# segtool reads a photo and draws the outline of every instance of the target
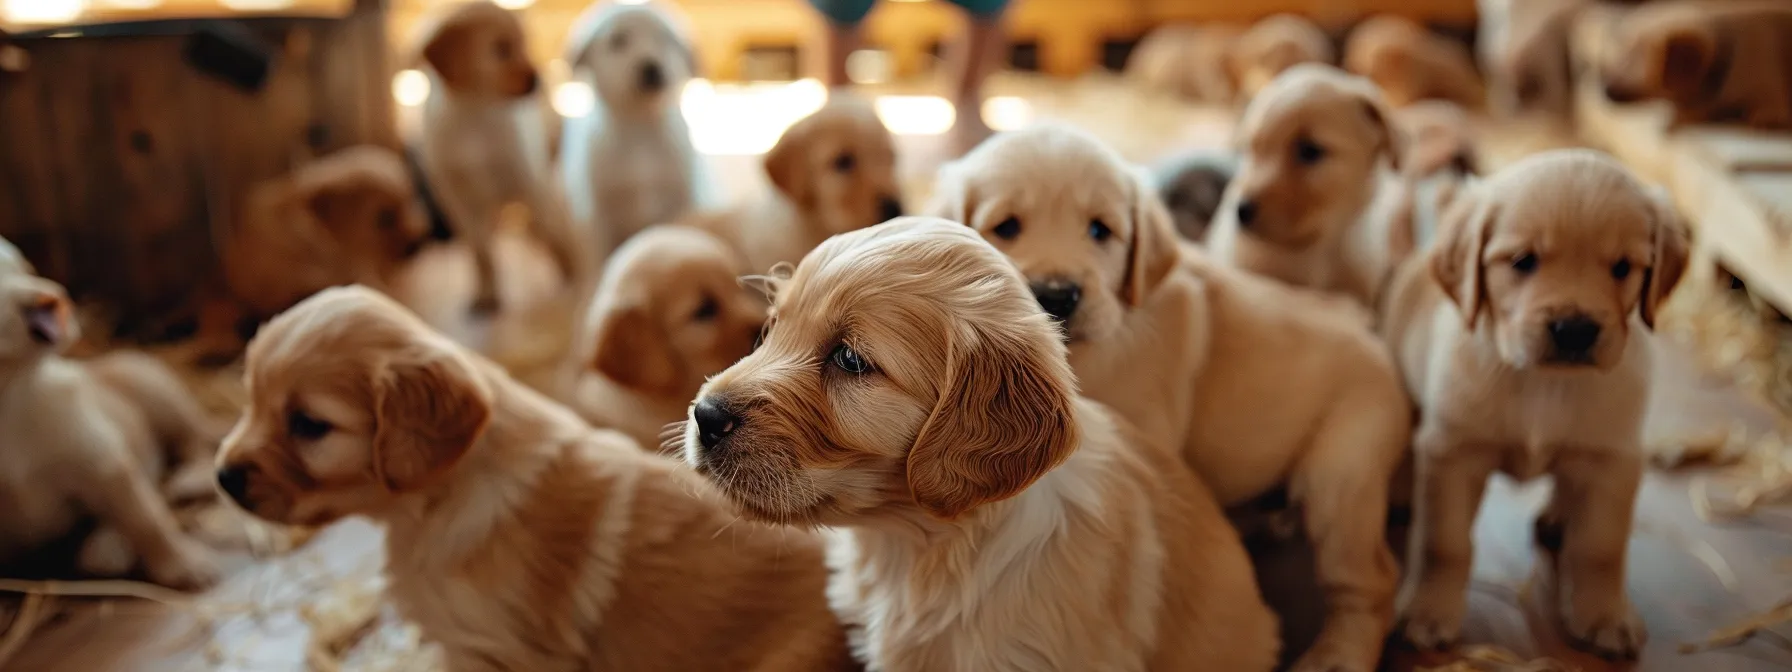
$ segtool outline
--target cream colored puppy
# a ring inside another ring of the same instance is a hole
[[[832,525],[830,600],[840,617],[865,629],[858,652],[871,669],[895,672],[958,670],[1268,670],[1276,663],[1276,620],[1260,599],[1244,547],[1203,485],[1163,450],[1149,447],[1129,426],[1100,405],[1079,398],[1057,334],[1009,263],[962,226],[932,218],[904,218],[826,241],[803,260],[775,297],[775,318],[761,349],[709,381],[692,410],[684,445],[686,457],[750,517],[794,525]]]
[[[1399,15],[1381,14],[1365,20],[1352,30],[1346,46],[1343,64],[1350,72],[1366,77],[1377,84],[1393,107],[1403,107],[1422,100],[1446,100],[1468,108],[1479,109],[1485,105],[1486,91],[1480,75],[1475,69],[1474,58],[1465,44],[1434,33],[1411,19]]]
[[[1405,613],[1404,637],[1422,647],[1445,646],[1458,638],[1464,615],[1473,549],[1472,529],[1486,481],[1495,470],[1525,481],[1547,473],[1555,477],[1555,493],[1537,523],[1538,540],[1554,554],[1561,593],[1556,607],[1573,643],[1609,657],[1635,657],[1645,640],[1644,628],[1624,594],[1625,552],[1644,461],[1639,438],[1650,381],[1650,349],[1644,331],[1686,267],[1686,240],[1671,209],[1610,157],[1587,150],[1556,150],[1521,160],[1458,197],[1446,216],[1435,245],[1401,269],[1392,287],[1384,334],[1394,347],[1422,413],[1415,440],[1417,475],[1413,559],[1417,572]]]
[[[1149,445],[1165,447],[1194,467],[1227,506],[1250,502],[1284,488],[1304,516],[1305,528],[1317,550],[1317,569],[1327,600],[1327,619],[1317,642],[1296,663],[1300,670],[1373,670],[1393,618],[1396,563],[1383,540],[1390,480],[1407,452],[1411,411],[1393,364],[1358,312],[1338,309],[1333,302],[1213,263],[1179,243],[1162,206],[1144,183],[1113,151],[1079,131],[1055,125],[999,135],[942,171],[934,210],[966,223],[1005,253],[1026,277],[1039,304],[1061,324],[1081,389],[1141,427]]]
[[[277,523],[317,525],[360,514],[385,524],[388,594],[401,613],[445,650],[447,669],[459,672],[563,671],[770,672],[851,669],[843,630],[824,602],[825,571],[817,538],[803,532],[738,521],[709,487],[675,460],[647,454],[619,433],[593,429],[572,414],[510,379],[501,369],[439,335],[398,304],[364,287],[323,291],[271,321],[251,343],[245,368],[250,403],[225,442],[217,477],[221,488],[252,514]]]
[[[1288,69],[1303,63],[1331,64],[1337,60],[1336,51],[1325,31],[1308,18],[1292,14],[1277,14],[1263,19],[1252,26],[1229,45],[1229,50],[1223,53],[1227,58],[1240,102],[1248,102],[1275,78]]]
[[[1477,59],[1487,79],[1488,104],[1492,111],[1506,116],[1532,110],[1558,115],[1566,114],[1571,107],[1572,77],[1570,72],[1569,35],[1573,18],[1584,8],[1593,4],[1592,0],[1476,0],[1478,18]]]

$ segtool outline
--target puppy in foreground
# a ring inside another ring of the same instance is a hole
[[[1318,640],[1296,663],[1297,670],[1374,670],[1393,619],[1394,557],[1384,541],[1389,483],[1407,451],[1411,410],[1393,363],[1358,311],[1338,308],[1338,303],[1210,262],[1191,247],[1179,244],[1161,203],[1115,152],[1079,130],[1049,125],[999,135],[942,171],[933,209],[966,223],[1006,255],[1025,277],[1039,305],[1060,324],[1081,389],[1139,427],[1147,442],[1192,465],[1226,506],[1250,504],[1285,489],[1316,549],[1319,580],[1326,593],[1327,616]]]
[[[1234,82],[1241,102],[1248,102],[1271,81],[1287,69],[1303,63],[1333,64],[1337,57],[1330,39],[1320,27],[1307,18],[1292,14],[1278,14],[1266,18],[1253,25],[1231,44],[1228,55]]]
[[[403,615],[443,647],[449,670],[777,671],[850,669],[843,630],[824,602],[826,573],[817,539],[801,531],[738,521],[708,485],[674,460],[647,454],[620,433],[593,429],[569,412],[513,381],[499,368],[435,332],[397,303],[364,287],[323,291],[271,321],[251,343],[245,366],[250,402],[224,444],[217,473],[219,487],[251,514],[277,523],[319,525],[352,515],[365,515],[386,526],[388,594]]]
[[[1396,15],[1377,15],[1363,22],[1353,30],[1345,49],[1344,64],[1348,71],[1368,78],[1381,88],[1390,104],[1401,107],[1423,100],[1435,99],[1449,101],[1468,108],[1480,108],[1485,104],[1486,92],[1472,55],[1466,45],[1433,33],[1410,19]]]
[[[1650,349],[1644,332],[1685,269],[1688,245],[1672,209],[1613,159],[1590,150],[1558,150],[1527,157],[1459,196],[1447,214],[1435,245],[1398,271],[1383,329],[1422,412],[1414,442],[1417,472],[1413,559],[1417,571],[1405,612],[1404,637],[1422,648],[1453,644],[1461,630],[1473,552],[1472,526],[1487,479],[1496,469],[1522,481],[1549,473],[1555,477],[1555,493],[1535,525],[1539,543],[1552,552],[1561,592],[1555,607],[1573,643],[1608,657],[1635,657],[1645,640],[1644,627],[1624,594],[1626,551],[1644,460],[1639,437],[1650,381]]]
[[[1205,487],[1166,451],[1150,445],[1104,407],[1079,397],[1060,340],[1009,263],[962,225],[929,218],[905,218],[830,239],[806,257],[776,294],[774,320],[760,349],[710,381],[692,408],[683,454],[749,517],[802,526],[831,525],[829,598],[841,619],[865,628],[857,651],[870,668],[892,672],[952,670],[1269,670],[1277,658],[1276,621],[1259,596],[1247,554]]]
[[[1654,3],[1633,9],[1617,22],[1614,48],[1608,50],[1601,68],[1608,98],[1620,103],[1656,98],[1674,103],[1676,124],[1708,122],[1738,122],[1764,129],[1792,129],[1792,5],[1777,1],[1692,2],[1686,0]]]

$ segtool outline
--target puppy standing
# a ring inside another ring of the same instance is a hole
[[[1243,545],[1200,482],[1163,450],[1147,448],[1131,428],[1100,405],[1079,398],[1056,331],[1035,305],[1014,269],[964,227],[938,219],[907,218],[832,238],[806,257],[779,292],[764,347],[711,380],[692,408],[684,454],[748,516],[792,525],[834,525],[829,600],[844,620],[865,627],[859,652],[870,668],[890,672],[961,670],[1268,670],[1276,659],[1275,619],[1260,599]]]
[[[1364,21],[1353,30],[1347,43],[1344,62],[1348,71],[1368,78],[1380,87],[1390,104],[1400,108],[1425,99],[1442,99],[1469,108],[1481,108],[1485,103],[1486,91],[1467,46],[1431,32],[1412,20],[1396,15],[1378,15]]]
[[[1792,5],[1778,1],[1731,1],[1723,2],[1659,2],[1639,7],[1624,15],[1616,29],[1615,48],[1607,51],[1601,68],[1608,97],[1620,103],[1646,99],[1664,99],[1674,103],[1676,124],[1739,121],[1761,129],[1792,129]]]
[[[708,487],[676,461],[647,454],[618,433],[597,430],[509,378],[502,370],[439,335],[396,303],[363,287],[323,291],[269,323],[249,347],[246,376],[253,394],[224,446],[217,478],[221,488],[249,512],[277,523],[317,525],[351,515],[366,515],[386,525],[388,593],[402,614],[444,647],[448,669],[463,671],[797,671],[851,669],[843,630],[824,602],[825,570],[816,538],[802,532],[737,521]]]
[[[1248,102],[1283,71],[1303,63],[1331,64],[1336,60],[1335,50],[1324,30],[1310,20],[1294,14],[1278,14],[1263,19],[1242,34],[1231,46],[1228,56],[1233,79],[1241,102]]]

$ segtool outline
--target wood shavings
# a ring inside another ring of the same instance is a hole
[[[320,672],[336,672],[342,670],[341,660],[343,653],[356,645],[371,631],[379,615],[385,582],[377,575],[360,581],[341,585],[317,602],[303,605],[299,608],[299,616],[312,630],[306,653],[306,660],[313,670]]]
[[[1679,648],[1680,653],[1687,654],[1735,646],[1745,643],[1759,633],[1770,627],[1792,621],[1792,598],[1780,603],[1771,609],[1715,631],[1707,639],[1697,642],[1684,643]]]
[[[1492,645],[1475,645],[1463,647],[1459,659],[1443,666],[1416,668],[1421,672],[1574,672],[1580,669],[1565,662],[1545,657],[1527,660],[1513,651]]]
[[[1753,516],[1760,508],[1792,500],[1792,447],[1776,435],[1768,439],[1758,441],[1741,462],[1725,472],[1701,476],[1693,481],[1688,491],[1695,511],[1703,521],[1714,523],[1738,520]]]
[[[1695,465],[1728,465],[1739,461],[1754,444],[1746,427],[1739,424],[1728,428],[1712,430],[1705,433],[1652,442],[1644,450],[1659,467],[1674,468]]]

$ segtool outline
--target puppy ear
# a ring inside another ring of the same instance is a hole
[[[1366,91],[1363,95],[1363,109],[1371,124],[1379,128],[1383,141],[1381,147],[1386,153],[1392,169],[1396,172],[1401,171],[1408,149],[1408,140],[1403,129],[1395,122],[1391,112],[1379,91]]]
[[[1166,207],[1143,179],[1135,179],[1132,215],[1134,223],[1134,232],[1128,248],[1126,273],[1122,283],[1121,296],[1126,305],[1136,307],[1160,285],[1180,260],[1180,249],[1172,218]]]
[[[1653,246],[1653,261],[1644,273],[1639,304],[1641,318],[1645,325],[1653,330],[1657,313],[1681,278],[1688,264],[1689,246],[1683,221],[1665,194],[1656,194],[1656,218],[1652,228]]]
[[[607,312],[601,321],[594,338],[596,344],[592,360],[594,369],[625,387],[653,391],[670,390],[678,385],[679,375],[677,359],[663,330],[644,307],[634,306]]]
[[[1494,203],[1478,190],[1461,192],[1446,209],[1438,225],[1436,248],[1430,260],[1430,273],[1460,310],[1466,328],[1473,329],[1483,308],[1484,296],[1484,270],[1481,257],[1487,240],[1489,223],[1494,214]]]
[[[775,187],[793,202],[807,206],[812,198],[809,187],[808,173],[804,149],[807,145],[802,128],[794,126],[779,137],[773,148],[764,156],[763,164],[766,174]]]
[[[960,161],[952,161],[941,166],[936,172],[935,187],[926,205],[922,210],[922,214],[941,218],[962,223],[968,226],[974,226],[972,219],[974,207],[968,178],[964,173]]]
[[[1684,95],[1692,95],[1700,92],[1709,75],[1709,70],[1714,64],[1717,47],[1715,36],[1706,31],[1691,27],[1673,27],[1662,37],[1661,50],[1655,57],[1659,59],[1660,84],[1664,89]]]
[[[445,84],[456,85],[463,81],[466,56],[464,45],[467,35],[467,25],[463,22],[443,23],[437,30],[427,35],[416,60],[434,70]]]
[[[1033,338],[1018,331],[1004,334],[981,334],[972,344],[951,343],[946,384],[932,412],[918,434],[907,458],[907,479],[915,502],[931,516],[950,521],[981,504],[1013,497],[1067,458],[1076,446],[1079,434],[1072,406],[1073,383],[1061,346],[1045,337]],[[1048,332],[1044,325],[1037,325],[1040,335]]]
[[[451,353],[439,351],[388,364],[374,380],[375,412],[374,454],[373,467],[385,488],[396,493],[416,489],[457,461],[483,433],[491,413],[491,394],[477,379],[471,365]]]

